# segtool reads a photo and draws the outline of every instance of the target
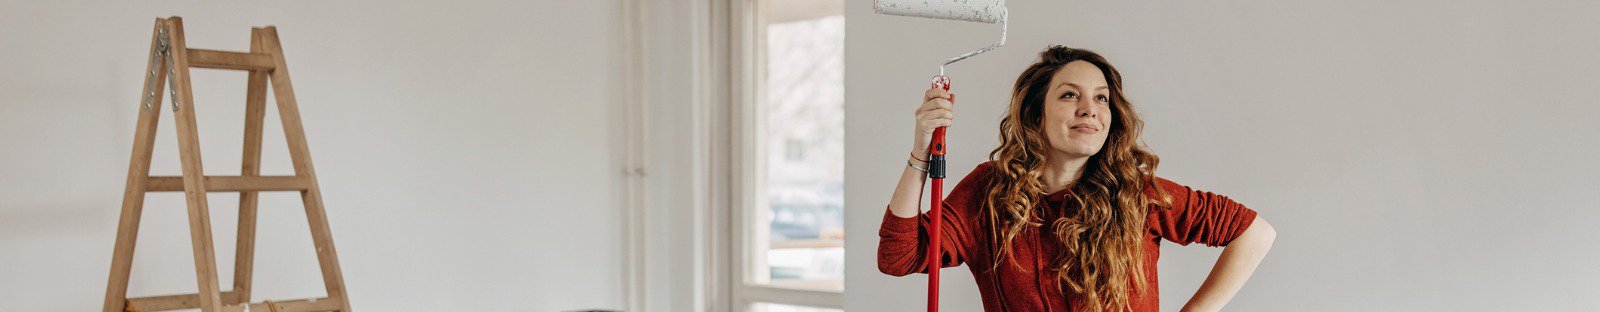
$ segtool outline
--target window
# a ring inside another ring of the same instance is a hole
[[[744,0],[751,8],[746,40],[747,64],[746,98],[739,103],[749,119],[742,127],[746,161],[750,166],[742,175],[753,186],[743,189],[744,199],[735,205],[737,227],[744,233],[734,248],[735,258],[745,262],[735,276],[735,301],[740,310],[763,312],[808,312],[839,311],[844,283],[843,213],[844,111],[844,0]]]
[[[765,263],[758,263],[756,273],[766,275],[763,281],[774,286],[838,291],[843,289],[843,47],[844,22],[842,12],[822,10],[814,7],[819,1],[770,0],[766,26],[765,77],[757,82],[764,86],[765,94],[757,94],[765,130],[756,139],[765,141],[766,163],[761,173],[765,188],[756,190],[757,196],[766,195],[765,204],[753,208],[765,210],[766,220],[753,220],[764,223],[768,230]]]

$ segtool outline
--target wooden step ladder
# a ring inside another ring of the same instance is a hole
[[[237,52],[191,49],[186,46],[181,17],[156,20],[151,46],[147,77],[141,97],[143,106],[139,113],[103,312],[158,311],[198,308],[204,312],[240,311],[350,311],[341,271],[276,29],[272,26],[252,28],[250,52]],[[250,303],[258,195],[262,191],[298,191],[302,197],[327,294],[325,298]],[[196,294],[127,298],[129,276],[146,192],[185,192],[198,290]],[[242,172],[239,176],[204,176],[189,71],[191,67],[248,71]],[[240,192],[239,219],[233,290],[220,291],[206,192]],[[266,96],[269,80],[277,104],[295,174],[291,176],[260,176],[261,146]],[[169,84],[183,176],[150,176],[149,171],[164,83]]]

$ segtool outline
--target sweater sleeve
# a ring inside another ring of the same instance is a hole
[[[1250,226],[1256,216],[1257,212],[1222,195],[1196,189],[1157,177],[1155,190],[1161,191],[1172,198],[1171,206],[1165,209],[1153,208],[1148,222],[1153,232],[1165,239],[1183,245],[1197,242],[1212,247],[1225,246],[1240,235]],[[1161,199],[1160,194],[1154,194],[1154,198]]]
[[[886,208],[879,233],[880,237],[877,260],[880,271],[888,275],[899,276],[928,272],[926,263],[928,250],[930,243],[928,229],[931,219],[930,214],[920,214],[914,217],[904,218],[896,216]],[[945,199],[944,205],[940,262],[941,267],[952,267],[960,265],[965,262],[967,255],[967,247],[971,246],[974,239],[972,228],[971,217],[980,203],[974,200],[989,173],[989,163],[985,163],[977,167],[958,183]]]

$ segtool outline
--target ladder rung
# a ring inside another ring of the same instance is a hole
[[[135,298],[127,298],[126,310],[136,312],[159,311],[165,311],[185,309],[195,309],[200,307],[199,294],[181,294],[179,295],[171,295]],[[220,293],[220,299],[225,305],[230,304],[238,304],[241,300],[236,292],[230,291]]]
[[[272,70],[275,66],[275,60],[268,54],[195,49],[188,49],[188,63],[192,67],[240,70]]]
[[[342,302],[335,298],[325,298],[320,298],[280,301],[270,301],[248,304],[248,310],[239,310],[242,311],[265,311],[288,312],[314,312],[337,311],[342,307]],[[246,305],[240,305],[241,308]]]
[[[309,188],[308,180],[298,176],[205,176],[203,181],[208,192],[272,191],[303,191]],[[146,192],[184,192],[183,176],[151,176],[146,183]]]

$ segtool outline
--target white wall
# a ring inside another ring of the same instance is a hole
[[[702,78],[704,60],[695,61],[698,56],[708,53],[705,47],[709,24],[708,0],[676,0],[671,1],[642,1],[640,10],[643,60],[643,86],[646,126],[646,203],[643,211],[644,219],[644,311],[702,311],[712,303],[706,301],[706,237],[711,234],[705,231],[709,205],[704,172],[708,169],[707,157],[711,154],[706,140],[708,120],[702,115],[712,102],[696,92],[712,82]]]
[[[353,305],[365,311],[542,311],[621,307],[620,186],[617,122],[622,101],[620,1],[376,2],[213,3],[207,2],[59,2],[5,1],[0,4],[0,269],[0,311],[86,311],[98,309],[103,297],[152,25],[156,17],[183,15],[190,47],[243,51],[248,49],[249,27],[272,24],[279,26]],[[258,300],[321,296],[321,284],[301,205],[292,193],[263,194],[254,289]],[[130,288],[135,296],[195,291],[185,212],[180,194],[155,194],[147,201]],[[245,74],[195,69],[193,77],[207,174],[238,174]],[[210,193],[222,285],[231,285],[236,195]],[[291,173],[274,107],[268,110],[265,173]],[[154,173],[179,174],[170,114],[159,124]]]
[[[1588,2],[1388,1],[1012,1],[1009,45],[953,66],[958,117],[951,134],[953,180],[958,180],[996,145],[996,128],[1012,81],[1048,43],[1088,48],[1105,54],[1124,74],[1127,90],[1147,121],[1146,140],[1163,159],[1159,174],[1179,182],[1228,195],[1261,212],[1280,232],[1276,246],[1249,283],[1229,305],[1229,311],[1567,311],[1600,309],[1600,248],[1589,239],[1600,235],[1600,212],[1592,198],[1600,153],[1600,92],[1593,85],[1600,80],[1600,21],[1593,18],[1600,6]],[[998,26],[873,15],[868,1],[852,1],[847,9],[847,230],[847,309],[853,311],[921,311],[924,277],[892,278],[875,270],[876,233],[885,204],[910,144],[912,110],[940,60],[995,41]],[[1220,249],[1166,246],[1161,264],[1162,306],[1176,311],[1200,283]],[[956,312],[982,309],[970,275],[964,267],[946,272],[943,309]]]

